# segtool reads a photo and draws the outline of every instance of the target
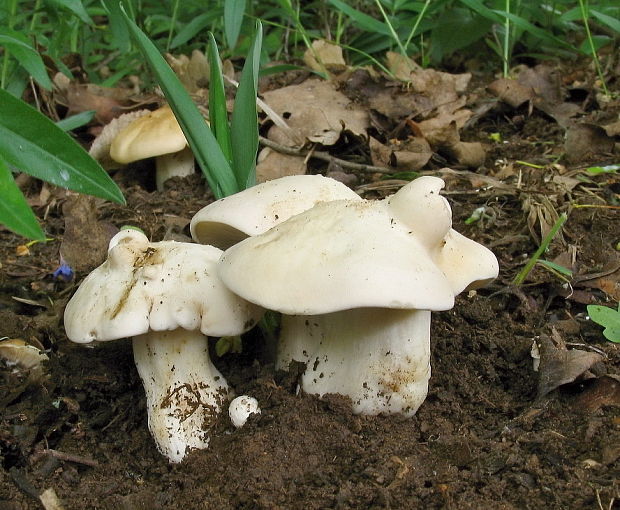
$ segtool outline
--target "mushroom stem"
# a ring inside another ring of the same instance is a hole
[[[401,413],[406,416],[413,416],[426,397],[430,375],[430,312],[425,310],[411,310],[368,308],[363,308],[313,316],[283,316],[277,365],[286,370],[291,360],[306,362],[307,366],[302,378],[302,387],[305,392],[321,396],[328,393],[337,393],[351,397],[354,412],[368,415]]]
[[[209,430],[228,395],[228,386],[224,378],[210,360],[207,337],[198,331],[178,329],[170,331],[153,331],[133,338],[134,359],[145,389],[147,401],[148,425],[160,452],[172,462],[180,462],[189,450],[207,448],[209,441]]]
[[[161,155],[156,157],[156,184],[158,192],[163,190],[165,181],[173,177],[186,177],[193,174],[195,166],[194,161],[194,156],[190,148],[186,148],[178,152]]]

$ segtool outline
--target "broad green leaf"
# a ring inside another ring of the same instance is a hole
[[[85,9],[80,0],[47,0],[51,3],[64,8],[70,11],[82,21],[86,24],[90,25],[94,24],[92,20]]]
[[[28,205],[21,191],[15,182],[11,172],[3,159],[0,156],[0,223],[4,225],[11,230],[18,234],[31,239],[44,240],[45,236],[33,212]]]
[[[76,191],[96,196],[120,203],[125,203],[121,192],[110,177],[93,158],[89,156],[83,148],[49,119],[22,101],[14,97],[4,90],[0,90],[0,153],[9,165],[23,172],[56,185]]]
[[[101,0],[107,12],[108,19],[112,36],[112,40],[117,49],[125,53],[129,51],[131,47],[131,40],[129,32],[123,20],[120,10],[120,4],[119,0]]]
[[[262,68],[259,73],[259,76],[262,77],[268,76],[274,74],[295,70],[304,70],[305,68],[301,66],[290,64],[278,64],[280,65],[275,65],[267,67]]]
[[[490,9],[484,5],[482,1],[478,0],[459,0],[468,7],[482,16],[496,23],[503,23],[504,19],[504,11],[500,14]]]
[[[217,44],[212,33],[209,34],[208,58],[210,69],[209,94],[209,118],[211,128],[226,159],[232,164],[232,146],[230,128],[226,103],[226,97],[221,64]]]
[[[232,114],[231,129],[233,152],[233,168],[240,190],[255,185],[255,169],[258,146],[258,125],[256,101],[261,48],[262,44],[262,25],[257,21],[256,31],[252,45],[247,55],[236,96]]]
[[[608,36],[604,35],[591,35],[592,43],[594,48],[594,52],[597,52],[599,49],[613,41],[613,39]],[[592,55],[593,53],[590,42],[586,37],[581,43],[578,47],[578,51],[586,55]]]
[[[161,55],[156,47],[122,9],[123,18],[131,34],[150,66],[173,111],[206,178],[216,198],[220,198],[236,193],[239,189],[230,165],[220,148],[216,139],[189,95],[175,74]]]
[[[455,8],[446,12],[442,17],[441,22],[432,30],[430,38],[431,44],[431,52],[433,61],[438,62],[444,57],[451,54],[456,51],[469,45],[485,36],[488,32],[493,22],[469,9]]]
[[[602,23],[608,26],[618,34],[620,34],[620,20],[614,17],[605,14],[593,9],[589,9],[589,14],[596,18]]]
[[[556,46],[563,48],[567,48],[574,49],[574,47],[562,39],[551,34],[552,33],[534,25],[523,18],[511,13],[500,11],[496,11],[499,15],[507,17],[511,21],[513,22],[516,27]]]
[[[620,343],[620,303],[617,311],[610,307],[594,305],[588,305],[587,310],[588,314],[593,321],[604,327],[603,335],[609,340],[616,343]]]
[[[85,111],[75,115],[66,118],[56,122],[56,126],[60,127],[64,132],[70,131],[83,126],[89,123],[93,118],[96,112],[93,110]]]
[[[44,64],[39,54],[21,34],[7,29],[0,30],[0,46],[4,46],[43,88],[50,90],[52,89],[52,83],[48,75]]]
[[[341,0],[329,0],[331,4],[349,17],[356,24],[362,28],[370,32],[376,32],[384,35],[391,36],[390,31],[386,24],[373,18],[354,8]]]
[[[246,5],[246,0],[229,0],[224,3],[224,30],[228,47],[232,50],[236,45],[240,32]]]

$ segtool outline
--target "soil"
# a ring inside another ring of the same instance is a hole
[[[459,297],[453,310],[432,314],[432,374],[428,397],[414,417],[353,415],[347,399],[337,395],[319,398],[298,392],[299,368],[276,373],[257,332],[244,336],[244,352],[212,358],[237,393],[257,397],[263,413],[252,416],[244,427],[234,430],[225,412],[219,417],[208,450],[191,452],[182,464],[172,465],[158,453],[147,429],[145,399],[128,340],[104,343],[90,349],[67,340],[62,323],[62,309],[92,263],[69,282],[53,278],[65,229],[63,206],[70,198],[66,191],[44,188],[36,181],[26,190],[51,241],[29,245],[29,255],[18,256],[15,249],[25,241],[8,231],[0,232],[2,336],[23,339],[48,353],[42,376],[6,367],[0,372],[0,509],[40,509],[39,493],[52,488],[66,509],[360,509],[541,509],[620,509],[620,402],[617,377],[620,373],[620,345],[605,341],[601,327],[586,319],[586,303],[614,304],[614,293],[593,277],[602,274],[616,282],[620,225],[618,208],[572,208],[562,236],[556,237],[545,257],[551,260],[574,255],[572,286],[538,265],[520,288],[510,283],[540,242],[538,221],[527,221],[528,213],[549,203],[558,211],[569,211],[569,202],[618,205],[619,179],[616,173],[588,177],[569,191],[557,191],[550,179],[556,175],[575,175],[562,159],[563,131],[545,114],[525,108],[517,114],[494,110],[462,135],[464,139],[488,142],[488,133],[500,132],[503,142],[493,146],[479,175],[498,176],[500,160],[546,163],[540,170],[525,166],[511,175],[502,174],[503,189],[475,184],[471,173],[445,174],[438,165],[428,172],[447,179],[446,195],[454,210],[454,229],[492,248],[500,262],[501,276],[488,287]],[[127,207],[94,201],[97,221],[116,226],[138,224],[152,240],[188,237],[187,220],[211,200],[199,176],[171,181],[164,192],[154,191],[153,182],[128,172],[115,175],[127,199]],[[534,339],[548,339],[573,349],[602,353],[601,360],[539,397],[539,372],[534,371],[531,350]],[[486,205],[487,217],[470,225],[464,222],[474,210]],[[615,161],[598,156],[581,161],[578,168]],[[377,185],[378,175],[359,175],[358,184]],[[84,217],[83,233],[94,231]],[[546,164],[556,156],[562,166]]]

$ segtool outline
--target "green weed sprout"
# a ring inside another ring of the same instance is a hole
[[[587,311],[592,321],[604,327],[603,335],[608,340],[615,343],[620,343],[620,304],[619,302],[617,311],[610,307],[595,305],[587,305]]]
[[[527,277],[530,272],[545,252],[553,239],[557,234],[567,219],[567,213],[562,213],[552,228],[542,241],[541,244],[534,254],[520,272],[517,274],[512,283],[517,286],[521,285]],[[549,261],[546,261],[545,267],[549,268]]]

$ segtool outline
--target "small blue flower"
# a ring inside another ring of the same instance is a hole
[[[74,273],[71,267],[66,263],[62,262],[58,268],[53,272],[53,277],[58,280],[62,280],[68,282],[73,279]]]

